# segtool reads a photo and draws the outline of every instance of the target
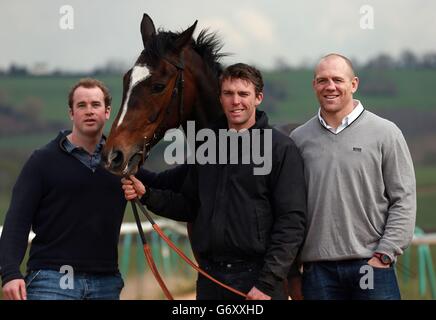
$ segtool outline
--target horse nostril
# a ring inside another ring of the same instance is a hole
[[[110,163],[112,168],[114,169],[120,167],[123,163],[123,154],[121,151],[117,150],[113,150],[110,155]]]

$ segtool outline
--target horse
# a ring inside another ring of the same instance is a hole
[[[187,121],[194,120],[196,124],[196,130],[206,127],[223,114],[219,99],[219,77],[222,71],[222,67],[219,61],[225,54],[221,53],[222,45],[215,33],[209,33],[207,29],[201,31],[195,41],[192,35],[196,27],[197,21],[187,29],[178,33],[160,30],[156,31],[153,21],[148,15],[144,13],[140,27],[144,48],[131,69],[126,72],[123,78],[123,91],[121,107],[113,123],[102,154],[106,169],[115,174],[122,176],[133,175],[147,158],[151,149],[164,135],[167,129],[182,127],[186,131]]]

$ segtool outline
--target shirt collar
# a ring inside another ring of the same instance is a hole
[[[359,100],[354,99],[353,102],[356,106],[354,107],[353,111],[343,118],[341,124],[338,128],[344,128],[348,126],[357,119],[364,110],[363,106]],[[321,108],[319,108],[318,113],[318,118],[320,122],[324,127],[333,132],[333,127],[327,124],[323,118],[322,117],[321,112]]]
[[[66,130],[62,132],[64,134],[64,138],[62,139],[61,143],[65,150],[66,151],[71,154],[73,151],[84,150],[82,147],[77,146],[70,141],[67,136],[72,131],[66,131]],[[96,154],[100,153],[104,145],[105,145],[106,139],[104,135],[103,134],[100,140],[95,149],[94,154]]]

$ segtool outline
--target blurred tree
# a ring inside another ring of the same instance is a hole
[[[422,60],[422,66],[423,68],[436,69],[436,52],[430,52],[425,54],[424,53]]]
[[[402,68],[414,69],[419,67],[419,63],[420,63],[418,58],[411,50],[407,49],[401,53],[399,60],[399,66]]]
[[[366,65],[366,68],[370,69],[374,69],[378,70],[383,69],[381,70],[393,69],[397,66],[396,61],[390,55],[385,53],[382,53],[369,60]]]
[[[21,66],[17,65],[14,63],[12,63],[9,68],[9,69],[7,73],[12,76],[19,76],[28,75],[28,71],[26,67],[25,66]]]
[[[274,66],[274,70],[277,71],[281,72],[284,71],[288,71],[292,70],[292,68],[286,59],[285,57],[280,56],[275,58]]]

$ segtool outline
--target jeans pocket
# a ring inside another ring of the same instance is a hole
[[[34,271],[30,271],[28,274],[25,278],[26,288],[28,288],[32,282],[36,279],[41,272],[43,270],[38,270]]]

